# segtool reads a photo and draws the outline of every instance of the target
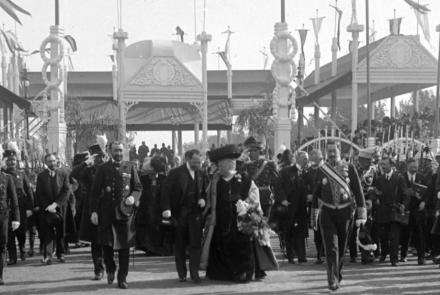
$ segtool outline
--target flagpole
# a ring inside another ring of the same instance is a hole
[[[370,61],[369,46],[370,42],[369,37],[369,0],[366,0],[365,5],[366,3],[366,69],[366,76],[367,82],[366,80],[367,86],[366,84],[367,96],[367,107],[368,117],[367,121],[368,127],[367,134],[368,138],[371,138],[372,134],[371,135],[371,131],[372,107],[371,99],[370,86]]]
[[[438,33],[439,31],[439,47],[438,60],[437,79],[436,99],[435,116],[435,129],[434,127],[435,135],[436,140],[439,136],[439,117],[440,97],[440,25],[437,25],[436,30]]]

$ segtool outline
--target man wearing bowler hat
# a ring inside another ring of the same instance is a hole
[[[119,268],[117,276],[118,283],[118,287],[122,289],[128,289],[128,284],[126,280],[128,274],[129,260],[129,249],[135,245],[135,212],[138,205],[142,187],[138,176],[136,167],[132,163],[123,161],[123,144],[114,141],[111,145],[111,151],[112,159],[98,167],[93,182],[90,197],[90,202],[91,222],[97,226],[97,243],[103,247],[104,261],[106,268],[108,284],[112,284],[115,278],[116,265],[114,259],[114,251],[117,250],[119,258]]]
[[[23,262],[25,259],[25,244],[26,238],[27,218],[32,215],[33,205],[33,195],[28,178],[24,172],[17,169],[17,154],[15,150],[6,150],[3,155],[4,159],[6,159],[6,166],[5,173],[10,174],[14,182],[20,213],[20,227],[13,232],[10,226],[7,249],[8,247],[9,260],[8,265],[12,265],[17,263],[17,252],[15,239],[17,238],[19,246],[20,258]]]

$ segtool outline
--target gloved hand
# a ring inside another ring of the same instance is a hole
[[[200,199],[198,202],[198,205],[201,207],[199,208],[204,208],[206,204],[205,200],[204,199]]]
[[[131,206],[134,205],[135,201],[134,197],[132,196],[128,196],[125,201],[125,203],[127,206]]]
[[[288,205],[291,203],[286,200],[283,200],[281,203],[283,206],[288,207]]]
[[[32,210],[26,210],[26,217],[28,218],[32,216],[33,214]]]
[[[53,203],[46,208],[46,210],[52,213],[55,213],[56,211],[56,209],[58,205],[54,202],[55,203]]]
[[[12,221],[12,229],[13,231],[17,230],[20,226],[20,222],[16,221]]]
[[[92,212],[91,215],[90,219],[92,223],[92,224],[97,225],[98,225],[98,214],[96,212]]]
[[[361,225],[365,225],[366,221],[365,219],[357,219],[356,222],[356,227],[360,227]]]
[[[171,212],[170,210],[166,210],[162,212],[162,217],[166,219],[172,218],[171,217]]]
[[[425,207],[425,202],[422,201],[419,205],[419,211],[423,211]]]

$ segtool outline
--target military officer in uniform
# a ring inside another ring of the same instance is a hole
[[[353,212],[354,204],[357,208],[357,216],[356,225],[359,226],[366,221],[366,210],[365,201],[359,178],[356,170],[353,165],[349,164],[344,161],[340,160],[339,151],[334,143],[327,145],[327,162],[320,166],[316,176],[316,190],[315,188],[312,204],[312,226],[316,228],[318,220],[320,224],[327,264],[327,269],[328,285],[330,290],[337,290],[340,286],[342,275],[343,260],[349,235]]]
[[[126,278],[128,274],[129,258],[129,249],[135,246],[135,216],[136,207],[138,206],[142,188],[135,165],[123,161],[123,145],[117,142],[112,142],[111,147],[112,159],[98,167],[95,176],[90,197],[91,197],[91,222],[97,226],[97,241],[103,248],[108,284],[112,284],[115,277],[116,265],[114,259],[114,250],[118,250],[119,262],[119,268],[117,277],[119,289],[128,289]]]
[[[8,239],[8,229],[10,224],[13,231],[17,230],[20,226],[20,215],[18,201],[14,184],[14,182],[11,176],[3,172],[0,172],[0,285],[4,285],[3,276],[3,271],[6,260],[6,246]]]
[[[12,231],[11,227],[9,228],[8,245],[7,244],[9,258],[8,265],[12,265],[17,263],[17,252],[15,239],[17,238],[19,246],[20,256],[21,260],[25,261],[25,247],[27,223],[26,219],[32,215],[33,205],[33,193],[28,178],[24,172],[17,169],[17,153],[13,150],[6,150],[3,155],[6,160],[6,166],[5,173],[9,174],[13,179],[17,195],[20,214],[20,226],[16,231]]]

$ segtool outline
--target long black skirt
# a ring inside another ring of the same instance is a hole
[[[243,234],[237,230],[233,230],[227,233],[223,233],[215,228],[210,248],[207,272],[206,274],[208,278],[215,280],[219,280],[241,282],[246,282],[251,280],[254,272],[255,261],[252,241],[249,236]]]

